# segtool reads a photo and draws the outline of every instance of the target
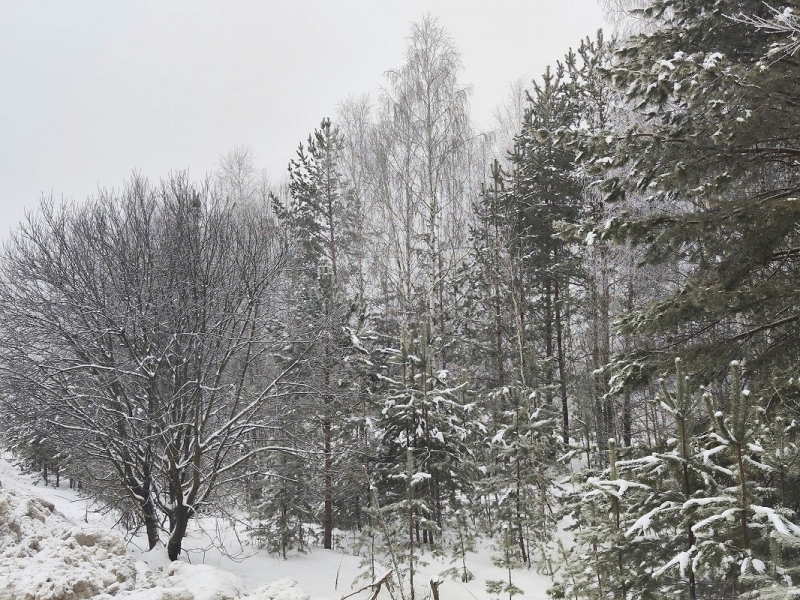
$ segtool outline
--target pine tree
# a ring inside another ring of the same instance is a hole
[[[254,491],[250,501],[249,517],[253,523],[250,534],[260,546],[266,548],[269,553],[281,556],[285,561],[288,557],[288,551],[295,549],[303,553],[310,542],[310,533],[306,529],[307,524],[313,520],[313,507],[310,501],[313,497],[307,481],[298,475],[307,470],[307,461],[295,456],[288,456],[281,453],[262,466],[262,470],[266,467],[267,473]]]
[[[574,222],[578,220],[584,186],[575,168],[574,153],[559,140],[559,133],[578,124],[577,102],[566,83],[566,67],[559,62],[554,72],[547,68],[540,83],[534,81],[521,131],[515,140],[515,148],[511,158],[512,170],[506,188],[506,214],[510,216],[516,255],[524,256],[522,284],[534,290],[539,301],[526,307],[528,320],[540,324],[535,336],[541,341],[536,351],[539,358],[537,379],[549,387],[544,391],[550,401],[556,394],[560,397],[563,441],[569,441],[569,407],[566,354],[566,308],[569,296],[569,279],[576,274],[577,263],[567,243],[556,235],[559,222]]]
[[[635,557],[624,534],[631,523],[631,506],[637,503],[630,496],[648,489],[646,485],[624,477],[621,472],[615,440],[611,439],[607,441],[608,449],[608,469],[602,472],[585,469],[573,476],[571,484],[563,499],[562,517],[567,517],[571,523],[567,528],[573,535],[573,544],[566,556],[562,574],[549,593],[554,598],[627,598],[637,596],[633,584],[643,567],[634,562]]]
[[[660,297],[623,318],[623,330],[635,336],[652,336],[653,345],[627,353],[630,379],[646,380],[666,368],[664,348],[676,348],[704,381],[724,379],[729,361],[744,357],[753,376],[765,389],[779,373],[781,398],[795,397],[785,382],[798,354],[797,280],[800,209],[797,199],[800,188],[800,118],[794,109],[800,96],[795,55],[776,50],[787,40],[756,24],[775,15],[768,5],[736,0],[655,0],[638,14],[652,24],[652,32],[631,37],[616,52],[614,66],[605,71],[631,108],[631,116],[620,130],[612,125],[596,135],[582,156],[588,169],[605,175],[598,187],[610,203],[643,196],[652,210],[637,214],[633,206],[597,230],[597,235],[617,235],[643,247],[647,263],[672,265],[676,276]]]
[[[501,556],[493,558],[493,564],[506,570],[507,574],[507,580],[486,580],[486,591],[490,594],[508,594],[509,600],[513,600],[513,596],[524,594],[524,591],[513,583],[512,573],[514,568],[523,565],[515,557],[516,554],[515,549],[516,544],[514,540],[515,534],[511,532],[511,525],[506,522],[502,528],[503,535],[500,548]]]
[[[471,255],[458,280],[463,289],[457,313],[460,317],[454,324],[455,335],[466,342],[459,349],[459,356],[468,364],[473,365],[473,378],[477,385],[488,390],[497,390],[522,376],[525,370],[526,352],[525,318],[522,298],[524,294],[521,284],[519,258],[512,250],[513,238],[512,219],[509,213],[506,186],[507,175],[498,160],[494,160],[489,167],[489,181],[484,186],[479,199],[473,206],[475,222],[470,233]]]
[[[731,594],[788,593],[797,566],[792,549],[798,547],[799,526],[795,525],[796,513],[777,502],[773,470],[766,447],[786,447],[785,431],[762,426],[758,399],[738,384],[741,373],[738,363],[732,365],[728,398],[721,409],[713,408],[710,392],[703,396],[712,428],[704,432],[702,413],[677,360],[674,393],[662,382],[661,406],[674,419],[673,435],[664,448],[644,449],[628,460],[616,460],[612,451],[609,469],[598,477],[584,472],[578,489],[566,497],[566,513],[573,515],[576,545],[558,584],[553,588],[552,596],[604,594],[613,590],[642,598],[684,597],[699,598],[710,595]],[[792,454],[782,450],[779,455],[789,460]]]
[[[299,327],[315,322],[324,333],[319,354],[308,365],[307,376],[316,380],[315,386],[319,391],[318,411],[322,452],[322,461],[317,471],[322,482],[321,499],[321,520],[323,528],[323,546],[328,550],[333,547],[334,507],[337,483],[336,463],[348,470],[342,463],[340,436],[349,417],[346,403],[340,401],[347,391],[343,382],[349,381],[355,389],[359,379],[349,376],[346,356],[367,351],[353,346],[350,323],[354,313],[361,312],[358,300],[349,288],[349,266],[345,259],[348,242],[353,236],[348,202],[350,198],[348,185],[342,174],[340,160],[344,142],[338,130],[327,117],[308,139],[306,146],[300,145],[296,159],[290,162],[290,198],[284,201],[273,197],[279,218],[291,226],[300,250],[294,292],[298,310],[294,313]]]
[[[551,406],[546,403],[537,406],[537,393],[530,390],[506,387],[496,394],[502,397],[491,402],[503,408],[495,414],[492,461],[490,478],[483,484],[485,494],[489,492],[494,528],[490,532],[498,543],[503,544],[505,535],[512,535],[515,542],[513,553],[519,563],[531,567],[534,561],[533,554],[538,553],[541,559],[538,566],[546,572],[549,556],[546,547],[553,537],[556,521],[548,496],[559,469],[554,464],[562,449],[557,419]]]
[[[771,472],[769,465],[764,463],[763,437],[769,430],[760,426],[764,414],[759,407],[763,400],[741,385],[742,369],[738,361],[733,361],[730,367],[728,400],[721,410],[715,407],[710,393],[703,395],[712,425],[703,454],[704,460],[714,465],[712,472],[717,479],[718,495],[686,504],[696,504],[696,522],[692,528],[698,537],[696,563],[716,575],[718,583],[738,593],[757,594],[759,589],[772,587],[778,583],[786,583],[786,579],[777,576],[782,553],[779,548],[796,548],[800,542],[800,526],[794,523],[798,516],[774,502],[774,492],[762,476]],[[785,575],[785,567],[781,566],[781,575]]]
[[[476,551],[477,534],[469,517],[475,509],[469,506],[469,498],[465,495],[460,495],[452,512],[452,528],[455,539],[453,545],[451,555],[451,564],[456,564],[440,574],[466,584],[476,578],[467,565],[467,559],[468,553]]]
[[[475,474],[468,443],[477,425],[474,405],[464,402],[464,387],[448,387],[446,372],[432,370],[435,353],[426,327],[421,338],[413,338],[404,344],[397,356],[400,372],[397,380],[390,380],[384,407],[374,424],[380,436],[382,460],[375,467],[380,481],[378,489],[390,498],[402,496],[406,449],[412,448],[416,467],[417,490],[425,490],[421,497],[424,502],[423,540],[433,548],[435,539],[458,504],[459,495],[469,491],[471,475]]]

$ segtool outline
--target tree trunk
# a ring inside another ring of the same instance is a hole
[[[331,438],[331,422],[329,417],[328,416],[323,424],[324,446],[324,514],[323,518],[324,534],[323,545],[325,549],[332,549],[332,461]],[[326,404],[330,403],[330,399],[326,399]]]
[[[439,593],[439,588],[442,582],[438,580],[431,580],[430,583],[432,595],[432,600],[440,600]]]
[[[184,505],[175,507],[175,526],[170,535],[167,548],[170,561],[174,561],[178,559],[180,555],[182,547],[182,541],[186,534],[188,523],[193,513],[192,509]]]
[[[544,300],[544,328],[546,367],[545,380],[547,387],[546,396],[548,404],[552,404],[553,400],[552,386],[554,382],[553,357],[554,353],[553,344],[553,294],[552,283],[549,279],[545,287]]]
[[[631,396],[630,392],[626,392],[623,397],[622,419],[623,437],[623,441],[626,447],[630,447],[632,442],[632,427],[631,404]]]
[[[159,526],[156,512],[152,501],[148,497],[148,500],[142,503],[141,509],[144,514],[144,521],[148,542],[148,549],[151,550],[156,546],[159,540],[158,526]]]
[[[689,590],[689,594],[690,600],[696,600],[696,587],[695,576],[692,564],[692,561],[688,561],[687,570],[688,570]],[[690,487],[688,471],[688,466],[684,461],[683,469],[684,491],[685,498],[690,499]],[[687,524],[688,545],[691,549],[695,544],[695,537],[691,523]]]
[[[155,505],[152,496],[152,492],[149,468],[145,464],[143,479],[141,483],[132,475],[128,475],[128,485],[130,490],[137,501],[140,512],[144,523],[148,541],[149,550],[153,549],[159,541],[159,525]]]
[[[415,530],[414,515],[414,508],[413,504],[414,496],[413,488],[411,483],[414,471],[414,462],[412,450],[409,446],[407,449],[407,463],[408,485],[407,494],[408,508],[409,530],[409,571],[410,593],[411,600],[414,600],[414,534]],[[417,523],[416,533],[417,539],[417,543],[419,543],[419,529]]]
[[[518,456],[515,460],[516,464],[516,499],[517,525],[518,541],[521,553],[522,562],[530,566],[523,531],[521,501],[522,486],[521,469],[521,462]]]
[[[742,547],[745,551],[749,550],[749,536],[747,514],[746,515],[747,505],[747,493],[742,452],[742,446],[740,442],[736,446],[736,456],[738,465],[741,500],[740,521],[742,533]]]
[[[569,444],[569,412],[566,379],[565,357],[563,345],[563,340],[559,285],[557,281],[554,288],[556,337],[557,347],[557,357],[559,373],[559,381],[560,391],[562,398],[562,429],[563,443]]]

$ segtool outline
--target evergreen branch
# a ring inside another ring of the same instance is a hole
[[[769,256],[769,261],[782,261],[792,256],[800,255],[800,247],[796,247],[785,251],[774,253]]]
[[[733,337],[732,340],[739,340],[751,337],[757,333],[767,330],[773,329],[780,326],[800,320],[800,315],[797,315],[789,317],[771,323],[760,326]]]

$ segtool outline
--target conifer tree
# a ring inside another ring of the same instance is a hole
[[[546,566],[548,555],[546,548],[554,533],[556,522],[548,496],[558,469],[554,464],[562,448],[555,411],[547,403],[537,404],[537,392],[507,387],[497,393],[503,397],[493,401],[503,409],[495,413],[494,425],[497,430],[492,440],[494,447],[492,473],[483,487],[491,492],[490,508],[493,512],[494,531],[490,531],[496,540],[505,550],[505,535],[511,535],[515,543],[513,553],[520,564],[532,567],[534,553],[538,553],[542,561],[539,567]]]
[[[699,597],[695,559],[697,550],[694,529],[696,521],[692,506],[717,490],[711,471],[703,462],[700,452],[701,438],[697,427],[698,409],[696,396],[689,391],[689,380],[683,373],[681,361],[676,359],[675,390],[671,392],[662,378],[661,383],[662,393],[658,400],[662,408],[673,420],[670,438],[664,447],[657,447],[649,454],[644,450],[639,457],[619,462],[618,467],[627,479],[643,486],[629,496],[630,523],[625,533],[633,560],[639,564],[639,570],[631,585],[632,592],[643,597],[661,597],[665,595],[680,594],[692,599]],[[662,576],[675,565],[679,566],[678,576]]]
[[[513,242],[517,247],[516,252],[524,256],[524,285],[531,287],[541,300],[527,307],[529,321],[540,323],[536,336],[540,341],[535,351],[540,356],[537,379],[545,385],[545,395],[550,399],[560,396],[563,441],[569,442],[569,408],[566,348],[566,313],[570,277],[576,273],[577,263],[567,244],[556,235],[559,221],[574,222],[578,220],[583,189],[582,182],[575,169],[574,152],[559,141],[559,132],[577,125],[577,104],[566,83],[566,67],[559,62],[554,72],[547,68],[540,83],[534,81],[521,131],[516,140],[506,198],[509,205],[505,212],[512,218]]]
[[[696,504],[696,523],[691,527],[697,537],[697,554],[693,562],[709,572],[716,589],[722,587],[737,593],[756,593],[759,589],[772,587],[777,583],[787,583],[783,577],[775,578],[781,558],[778,546],[796,547],[800,538],[800,527],[796,523],[796,515],[776,504],[771,488],[763,483],[762,474],[771,470],[763,461],[763,435],[766,430],[759,425],[763,414],[759,407],[762,400],[741,385],[743,371],[739,361],[733,361],[730,367],[728,400],[721,410],[714,406],[710,392],[704,395],[711,425],[706,446],[702,452],[705,461],[713,465],[711,472],[718,481],[715,487],[719,490],[716,496],[708,494],[705,499],[686,502],[685,508]]]
[[[467,340],[459,355],[474,368],[474,379],[486,390],[497,390],[520,377],[525,370],[526,350],[524,291],[520,279],[520,257],[512,252],[513,232],[506,187],[507,174],[497,159],[489,167],[489,178],[473,208],[475,220],[470,232],[471,250],[469,261],[460,275],[460,282],[464,289],[458,311],[460,319],[453,325],[460,339]]]
[[[474,405],[464,402],[464,388],[447,386],[447,372],[431,370],[435,352],[431,347],[430,330],[424,329],[421,338],[414,338],[404,343],[396,357],[399,369],[398,379],[390,379],[384,406],[375,422],[381,445],[381,459],[377,464],[378,489],[388,500],[401,497],[406,490],[406,449],[412,449],[415,467],[415,499],[418,503],[416,530],[416,543],[428,544],[432,550],[440,533],[449,523],[460,504],[459,497],[470,492],[472,478],[475,474],[469,443],[478,425]]]
[[[502,533],[500,549],[500,555],[493,558],[493,563],[497,566],[503,568],[507,573],[507,580],[486,580],[486,591],[491,594],[508,594],[509,600],[513,600],[513,596],[524,594],[523,590],[513,583],[513,569],[522,565],[524,563],[518,561],[516,557],[514,538],[515,534],[511,532],[512,526],[508,523],[504,523],[502,529]]]
[[[353,336],[345,334],[352,316],[361,308],[348,287],[348,265],[344,258],[353,225],[348,208],[349,192],[340,161],[344,143],[338,129],[326,118],[308,139],[306,145],[300,144],[296,159],[290,162],[289,200],[273,198],[279,218],[290,225],[300,247],[294,292],[298,310],[293,314],[300,327],[309,322],[316,323],[325,333],[321,351],[313,363],[308,363],[307,376],[313,379],[319,402],[317,410],[321,433],[322,461],[317,471],[322,482],[321,499],[324,548],[331,549],[333,544],[334,510],[337,482],[334,467],[339,461],[342,424],[346,422],[347,408],[340,400],[345,391],[342,384],[346,381],[357,388],[357,378],[344,375],[347,370],[345,355],[367,351],[352,344]]]
[[[659,598],[676,595],[693,599],[723,594],[758,594],[763,590],[786,592],[793,585],[790,573],[795,573],[796,561],[790,548],[797,548],[799,529],[795,523],[797,514],[776,502],[775,488],[769,484],[774,474],[764,448],[785,444],[785,433],[777,432],[777,440],[771,441],[774,430],[760,425],[759,401],[739,384],[741,373],[738,363],[732,365],[729,397],[720,410],[713,407],[710,392],[703,395],[712,429],[703,431],[701,412],[678,360],[674,393],[662,382],[661,407],[674,419],[673,436],[664,447],[618,462],[612,454],[609,469],[598,477],[582,474],[584,484],[566,498],[567,512],[575,517],[575,558],[593,565],[589,570],[570,559],[552,595],[608,593],[612,588],[640,598]],[[786,460],[792,453],[780,452]]]
[[[599,187],[608,203],[643,196],[653,210],[639,214],[627,203],[627,211],[596,230],[599,236],[612,234],[643,247],[648,264],[676,264],[674,282],[660,297],[625,316],[622,330],[637,336],[653,336],[653,345],[626,353],[630,379],[644,381],[666,368],[664,348],[684,348],[679,352],[704,381],[724,379],[729,361],[744,357],[755,380],[766,389],[779,372],[782,383],[788,381],[787,369],[797,361],[800,318],[796,315],[800,210],[797,199],[800,188],[800,118],[794,109],[800,96],[795,55],[777,50],[786,39],[756,24],[775,15],[767,4],[733,0],[655,0],[637,14],[651,23],[650,32],[631,37],[616,52],[614,64],[606,73],[631,107],[631,117],[620,130],[613,125],[596,135],[581,157],[588,169],[605,175]]]
[[[625,537],[625,533],[631,522],[630,506],[637,502],[631,499],[632,495],[647,489],[646,485],[624,477],[620,470],[615,440],[611,439],[607,442],[609,468],[599,473],[586,469],[579,472],[572,478],[572,488],[564,495],[562,515],[568,515],[571,523],[567,529],[572,532],[573,543],[566,556],[562,573],[549,592],[552,598],[628,598],[636,596],[636,590],[631,587],[642,567],[634,562],[634,556]]]
[[[254,498],[250,499],[250,518],[253,522],[251,536],[270,553],[280,556],[286,561],[290,550],[296,549],[302,552],[310,541],[305,525],[313,519],[313,508],[310,501],[313,497],[307,482],[299,474],[307,470],[307,461],[299,457],[279,454],[261,466],[267,473],[256,489]]]

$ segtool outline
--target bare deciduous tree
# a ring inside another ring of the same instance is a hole
[[[469,87],[458,83],[458,76],[462,69],[461,58],[450,37],[434,18],[427,16],[413,25],[406,52],[406,64],[387,73],[389,85],[383,92],[380,132],[382,164],[385,184],[379,189],[385,194],[383,204],[388,233],[389,256],[394,260],[395,285],[406,321],[409,314],[419,315],[421,308],[430,327],[442,334],[445,328],[445,307],[444,278],[463,255],[469,215],[471,150],[474,138],[469,117]]]
[[[260,452],[283,449],[274,442],[289,376],[303,359],[307,343],[287,339],[280,321],[279,276],[290,258],[287,242],[262,205],[222,198],[209,186],[192,186],[184,176],[175,176],[156,187],[137,176],[119,193],[105,192],[83,204],[57,206],[48,201],[18,229],[4,250],[0,288],[4,345],[0,352],[5,414],[24,416],[23,407],[36,414],[42,435],[50,439],[96,483],[97,493],[109,502],[135,508],[139,522],[146,527],[150,548],[157,544],[162,514],[169,520],[168,556],[177,559],[189,519],[212,508],[217,492],[247,476],[241,467]],[[282,361],[277,352],[290,343],[305,348],[289,361]]]

